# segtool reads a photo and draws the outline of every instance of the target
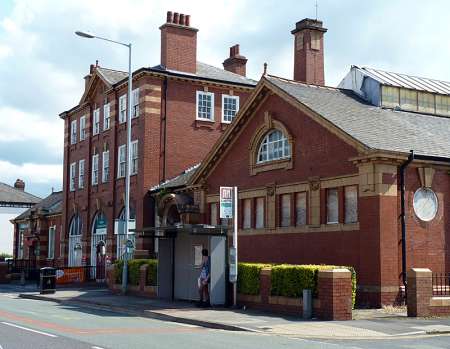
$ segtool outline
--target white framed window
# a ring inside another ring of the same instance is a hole
[[[80,141],[82,141],[86,139],[86,115],[83,115],[80,119]]]
[[[137,88],[132,91],[132,117],[134,118],[139,116],[139,88]]]
[[[98,183],[98,172],[99,160],[99,156],[98,154],[94,154],[92,157],[92,177],[91,179],[92,185],[97,185]]]
[[[257,163],[262,163],[275,160],[289,158],[291,154],[291,151],[289,142],[285,135],[279,130],[276,129],[269,132],[264,138],[260,145],[257,159]]]
[[[138,140],[134,140],[136,141],[131,142],[131,155],[130,153],[131,159],[131,173],[129,174],[133,175],[138,173]]]
[[[50,228],[49,226],[48,239],[48,251],[47,258],[50,259],[54,259],[55,247],[55,246],[56,226],[51,226]]]
[[[197,99],[196,97],[197,114],[196,118],[200,120],[203,120],[214,121],[214,93],[201,91],[197,91],[196,94]]]
[[[73,120],[71,123],[71,133],[70,140],[71,144],[76,144],[77,140],[77,120]]]
[[[218,214],[217,216],[218,211],[217,207],[217,203],[210,203],[210,224],[213,225],[217,225],[218,219],[217,220]]]
[[[80,189],[84,188],[84,178],[85,164],[85,160],[83,159],[81,160],[79,160],[79,167],[78,172],[79,170],[78,181],[78,188]]]
[[[118,147],[118,170],[117,177],[120,178],[125,177],[126,171],[126,145],[122,145]]]
[[[231,123],[235,116],[239,110],[239,96],[234,96],[226,95],[222,94],[222,122],[225,123]]]
[[[264,216],[265,208],[265,201],[264,197],[260,197],[256,198],[256,207],[255,228],[258,229],[264,228],[265,224],[265,214]]]
[[[109,150],[102,152],[102,182],[104,183],[109,181]]]
[[[329,188],[331,189],[327,189],[327,224],[335,224],[339,222],[339,204],[338,193],[338,189],[334,188]]]
[[[436,216],[438,212],[439,204],[438,198],[432,189],[422,187],[417,190],[414,194],[413,199],[413,208],[416,215],[420,220],[427,222],[433,220]]]
[[[345,199],[344,203],[345,209],[345,218],[344,222],[347,223],[356,223],[358,220],[358,193],[357,186],[346,186],[345,189]]]
[[[75,187],[76,169],[76,162],[70,164],[70,183],[69,185],[70,191],[75,191]]]
[[[109,129],[110,127],[110,103],[108,103],[104,105],[103,110],[103,131],[105,131]]]
[[[93,135],[96,135],[100,133],[100,109],[98,108],[94,110],[93,115]]]
[[[251,227],[251,199],[244,199],[243,202],[243,229],[250,229]]]
[[[281,195],[281,215],[280,226],[283,227],[289,227],[291,224],[291,194],[283,194],[285,195]]]
[[[126,112],[127,106],[127,94],[125,94],[119,97],[119,123],[123,123],[126,122],[127,118],[127,110]]]
[[[301,192],[296,194],[296,201],[295,205],[296,211],[296,226],[301,226],[306,225],[307,221],[307,205],[306,192]]]

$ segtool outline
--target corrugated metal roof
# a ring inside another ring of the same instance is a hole
[[[356,68],[361,70],[365,74],[384,85],[394,86],[440,94],[450,95],[450,82],[433,79],[414,76],[403,74],[384,71],[382,70],[365,67],[360,68],[355,66]]]

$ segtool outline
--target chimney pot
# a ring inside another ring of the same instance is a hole
[[[235,57],[237,55],[239,55],[239,44],[237,44],[233,47],[235,47],[235,51],[234,53]]]
[[[14,184],[14,187],[19,190],[24,191],[25,187],[25,182],[23,180],[19,179],[17,179]]]
[[[190,26],[190,15],[185,15],[185,24],[186,26]]]
[[[246,76],[246,67],[247,59],[244,57],[239,55],[239,45],[237,44],[235,45],[230,47],[230,57],[226,59],[223,63],[224,69],[231,72],[244,76]]]
[[[172,11],[167,11],[167,18],[166,22],[168,23],[172,23],[173,21],[173,15]]]
[[[90,73],[88,74],[93,74],[95,66],[93,65],[95,64],[91,64],[90,67]]]
[[[185,25],[185,16],[184,14],[180,14],[179,20],[179,24],[181,25]]]
[[[179,13],[175,12],[174,11],[173,22],[175,24],[179,24]]]

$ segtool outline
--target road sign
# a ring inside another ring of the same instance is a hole
[[[220,218],[224,219],[225,218],[232,218],[233,216],[233,187],[220,187]]]

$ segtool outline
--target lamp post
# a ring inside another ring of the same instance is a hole
[[[131,60],[132,44],[128,42],[128,44],[98,36],[86,32],[77,31],[74,33],[80,37],[92,39],[94,38],[121,45],[127,47],[129,52],[128,71],[128,95],[127,102],[128,106],[127,111],[127,130],[126,153],[126,167],[125,190],[125,226],[126,242],[128,242],[130,213],[130,182],[131,160],[131,150],[130,146],[131,142],[131,132],[132,94],[132,79]],[[125,247],[123,271],[122,276],[122,290],[125,294],[127,290],[127,284],[128,278],[127,271],[128,247]]]

